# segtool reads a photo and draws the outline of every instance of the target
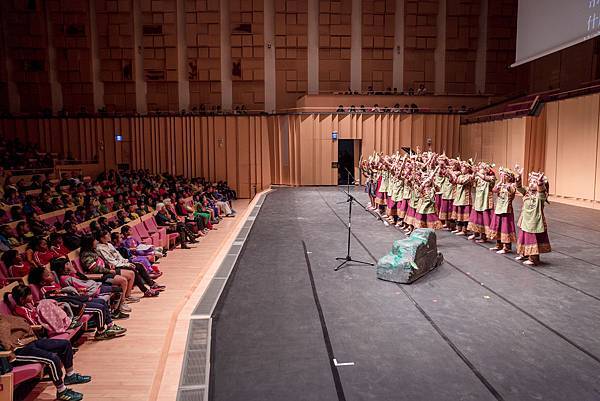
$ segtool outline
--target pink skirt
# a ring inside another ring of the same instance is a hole
[[[460,206],[454,205],[453,206],[452,216],[451,219],[456,221],[459,222],[468,222],[469,220],[470,215],[472,206],[470,205],[464,205]]]
[[[435,213],[431,213],[425,214],[415,213],[412,221],[413,221],[412,225],[416,228],[423,228],[440,229],[442,228],[442,224],[438,217]]]
[[[489,228],[486,233],[489,239],[496,240],[506,244],[507,243],[516,242],[517,239],[516,234],[516,229],[514,219],[514,215],[511,211],[511,213],[499,214],[493,214],[491,223]]]
[[[475,233],[486,234],[486,233],[490,226],[492,218],[493,210],[489,209],[482,211],[477,211],[474,209],[472,209],[469,218],[469,223],[467,229]]]
[[[387,208],[386,212],[388,216],[396,216],[398,211],[397,209],[398,205],[401,202],[394,202],[390,196],[388,199],[387,197],[386,204]]]
[[[440,194],[435,194],[435,209],[438,213],[439,212],[441,207],[442,195]]]
[[[409,201],[408,199],[404,199],[400,202],[398,202],[397,209],[397,216],[398,216],[402,219],[406,217]]]
[[[547,253],[551,251],[551,248],[547,231],[540,233],[531,233],[520,230],[518,235],[517,244],[517,253],[526,256],[534,255],[538,255],[542,253]]]
[[[381,175],[378,179],[376,187],[377,188],[375,197],[376,195],[375,204],[378,205],[385,205],[386,203],[387,193],[380,192],[380,189],[382,181]]]
[[[453,206],[453,200],[451,199],[441,199],[440,207],[438,210],[439,214],[438,215],[440,220],[451,220],[452,218]]]
[[[414,211],[416,210],[409,205],[408,205],[405,217],[404,218],[404,223],[409,225],[413,225],[416,211]]]

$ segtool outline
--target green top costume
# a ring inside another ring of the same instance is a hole
[[[456,185],[454,201],[454,206],[464,206],[472,204],[472,196],[471,192],[472,182],[472,174],[464,174],[458,176]]]
[[[512,213],[513,210],[512,205],[515,195],[514,189],[510,186],[502,185],[498,191],[497,190],[497,195],[495,207],[495,214],[501,214]]]
[[[547,198],[547,194],[543,192],[528,193],[525,188],[521,187],[516,189],[523,195],[523,206],[518,223],[518,227],[520,227],[522,231],[530,233],[542,233],[546,231],[546,226],[545,217],[543,211],[544,207],[544,203]]]
[[[402,196],[402,199],[410,199],[411,197],[412,188],[412,184],[409,182],[404,185]]]
[[[418,205],[419,199],[420,199],[419,192],[418,190],[413,189],[411,192],[411,198],[410,196],[409,206],[416,210]]]
[[[495,182],[495,178],[489,181],[488,181],[476,176],[475,179],[476,186],[475,187],[475,192],[474,209],[477,211],[483,211],[495,208],[493,207],[493,194],[491,190],[493,187]]]
[[[395,176],[391,175],[390,176],[387,188],[387,196],[390,197],[391,197],[397,185],[397,179]]]
[[[387,193],[388,186],[389,184],[389,175],[388,171],[383,171],[382,175],[382,179],[381,184],[379,190],[379,192],[383,193]]]
[[[402,200],[403,191],[404,189],[404,185],[403,180],[395,178],[393,178],[393,182],[394,180],[395,182],[394,190],[392,191],[391,198],[393,202],[398,202]]]
[[[431,189],[424,194],[420,197],[419,204],[417,208],[417,213],[422,214],[431,214],[436,213],[435,206],[435,190]]]
[[[450,180],[449,177],[445,176],[446,177],[442,177],[443,179],[441,186],[442,199],[449,200],[453,200],[454,198],[454,186]]]

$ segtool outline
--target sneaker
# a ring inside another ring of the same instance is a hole
[[[108,330],[104,330],[103,332],[96,332],[95,336],[94,337],[95,340],[98,341],[108,340],[113,338],[116,336],[115,333]]]
[[[122,311],[118,311],[111,314],[111,318],[114,320],[128,319],[131,316],[128,314],[122,312]]]
[[[125,312],[131,312],[132,310],[130,306],[126,304],[122,304],[120,307],[120,311]]]
[[[469,236],[468,239],[471,240],[475,240],[477,238],[475,234],[473,234]]]
[[[536,263],[530,260],[527,260],[523,261],[524,266],[525,265],[532,266],[536,265]]]
[[[138,297],[132,296],[125,298],[126,303],[135,303],[140,302],[140,298]]]
[[[125,335],[125,334],[127,331],[128,330],[115,324],[113,324],[107,331],[114,333],[114,337],[119,337]]]
[[[151,289],[148,289],[144,294],[144,298],[149,297],[157,297],[159,294],[159,292],[155,290]]]
[[[495,246],[494,247],[490,247],[489,250],[492,251],[497,251],[502,249],[503,248],[499,248]]]
[[[56,399],[62,401],[79,401],[83,399],[83,394],[74,391],[67,388],[62,392],[57,392]]]
[[[72,322],[69,327],[69,330],[72,330],[81,327],[83,325],[82,322],[81,322],[74,318],[72,321]]]
[[[74,373],[74,374],[65,377],[64,380],[64,384],[66,385],[70,385],[87,383],[91,381],[91,376],[82,375],[78,373]]]
[[[510,253],[510,250],[505,249],[501,249],[495,252],[498,254],[503,254]]]
[[[525,256],[521,255],[517,255],[515,258],[515,260],[520,261],[525,260],[526,258]]]

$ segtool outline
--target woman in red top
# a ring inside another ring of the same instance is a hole
[[[63,240],[61,235],[57,233],[53,233],[49,235],[50,249],[57,257],[66,257],[70,252],[68,248],[64,245]]]
[[[8,270],[10,277],[22,277],[27,276],[32,266],[26,261],[24,261],[20,254],[15,250],[7,250],[2,256],[2,261]]]

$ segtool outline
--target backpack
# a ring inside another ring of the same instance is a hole
[[[40,324],[47,330],[49,337],[58,334],[65,333],[71,324],[71,319],[59,305],[55,300],[48,299],[44,299],[39,302],[37,309],[38,317]]]

